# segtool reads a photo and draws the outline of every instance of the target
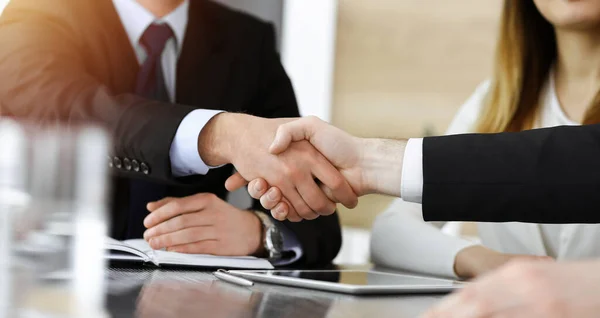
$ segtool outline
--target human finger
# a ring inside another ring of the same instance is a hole
[[[151,247],[156,250],[158,249],[174,247],[180,245],[189,244],[206,240],[217,240],[217,234],[214,227],[210,226],[203,226],[205,227],[186,228],[182,230],[150,238],[148,242]]]
[[[321,155],[316,158],[317,164],[313,165],[312,170],[314,176],[331,191],[335,202],[339,202],[351,209],[356,207],[358,203],[358,197],[350,185],[344,177],[327,159]]]
[[[157,209],[172,201],[176,199],[176,198],[171,197],[167,197],[157,201],[148,203],[147,206],[147,210],[150,212],[152,212]]]
[[[248,181],[243,178],[239,172],[237,172],[231,176],[227,179],[225,183],[225,187],[228,191],[232,192],[241,188],[247,185]]]
[[[259,199],[268,191],[270,186],[269,185],[264,179],[260,178],[258,179],[252,180],[248,185],[248,192],[251,197],[255,199]]]
[[[151,228],[167,220],[182,214],[200,211],[206,207],[216,196],[211,193],[203,193],[178,199],[171,201],[147,216],[144,221],[144,226],[147,228]]]
[[[186,228],[191,228],[195,227],[208,226],[213,224],[213,220],[208,213],[197,212],[193,213],[184,214],[177,216],[159,224],[145,231],[143,237],[147,241],[151,238],[169,233],[177,232]]]

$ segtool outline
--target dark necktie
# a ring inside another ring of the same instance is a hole
[[[147,58],[141,67],[138,74],[135,93],[140,96],[154,100],[166,102],[170,101],[164,77],[162,66],[162,54],[169,39],[174,36],[172,29],[166,24],[152,24],[146,30],[140,39],[140,43],[145,49],[147,54]],[[143,223],[144,218],[149,214],[146,208],[147,203],[159,200],[166,196],[166,186],[148,181],[135,180],[131,180],[130,185],[130,200],[128,222],[126,239],[141,238],[145,230]]]

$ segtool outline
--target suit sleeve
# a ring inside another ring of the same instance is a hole
[[[428,221],[462,221],[507,222],[513,221],[537,223],[599,223],[600,189],[600,125],[548,128],[515,133],[462,135],[426,138],[423,145],[423,172],[424,176],[423,199],[424,218]]]
[[[145,164],[147,174],[136,172],[118,171],[121,176],[141,177],[175,182],[171,174],[169,151],[171,143],[180,122],[193,109],[187,106],[168,104],[146,100],[129,94],[115,95],[86,70],[81,40],[77,38],[77,33],[68,22],[72,13],[53,1],[35,1],[23,0],[10,3],[0,21],[0,37],[2,41],[0,48],[0,115],[20,118],[39,125],[53,125],[59,123],[71,125],[84,124],[95,124],[106,128],[113,137],[113,153],[107,155],[107,164],[112,157],[133,159]]]
[[[278,54],[275,49],[275,30],[271,27],[265,28],[260,57],[262,65],[260,83],[260,94],[253,105],[252,114],[263,117],[273,118],[282,117],[300,117],[297,103],[291,82],[282,65]],[[305,221],[297,223],[287,222],[283,224],[295,234],[303,250],[303,257],[293,266],[316,266],[329,264],[339,252],[341,245],[341,230],[337,213],[330,216],[322,217],[312,221]],[[265,211],[258,201],[254,201],[253,208]]]

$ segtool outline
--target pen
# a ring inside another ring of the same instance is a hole
[[[254,285],[252,281],[229,274],[227,271],[220,269],[212,274],[214,275],[214,276],[223,281],[237,285],[245,287],[250,287]]]

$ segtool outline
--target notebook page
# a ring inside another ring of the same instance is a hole
[[[150,261],[150,257],[145,253],[143,248],[136,247],[131,245],[127,242],[122,242],[109,237],[105,238],[105,248],[108,252],[107,258],[117,260],[141,260],[146,262]],[[118,251],[128,253],[133,255],[124,255],[120,254],[110,253],[110,251]]]
[[[217,268],[246,269],[273,269],[272,264],[266,260],[250,256],[230,257],[218,256],[202,254],[187,254],[157,250],[152,250],[147,242],[141,238],[137,240],[129,240],[125,241],[128,245],[143,251],[152,257],[160,265],[170,265],[191,266]]]

